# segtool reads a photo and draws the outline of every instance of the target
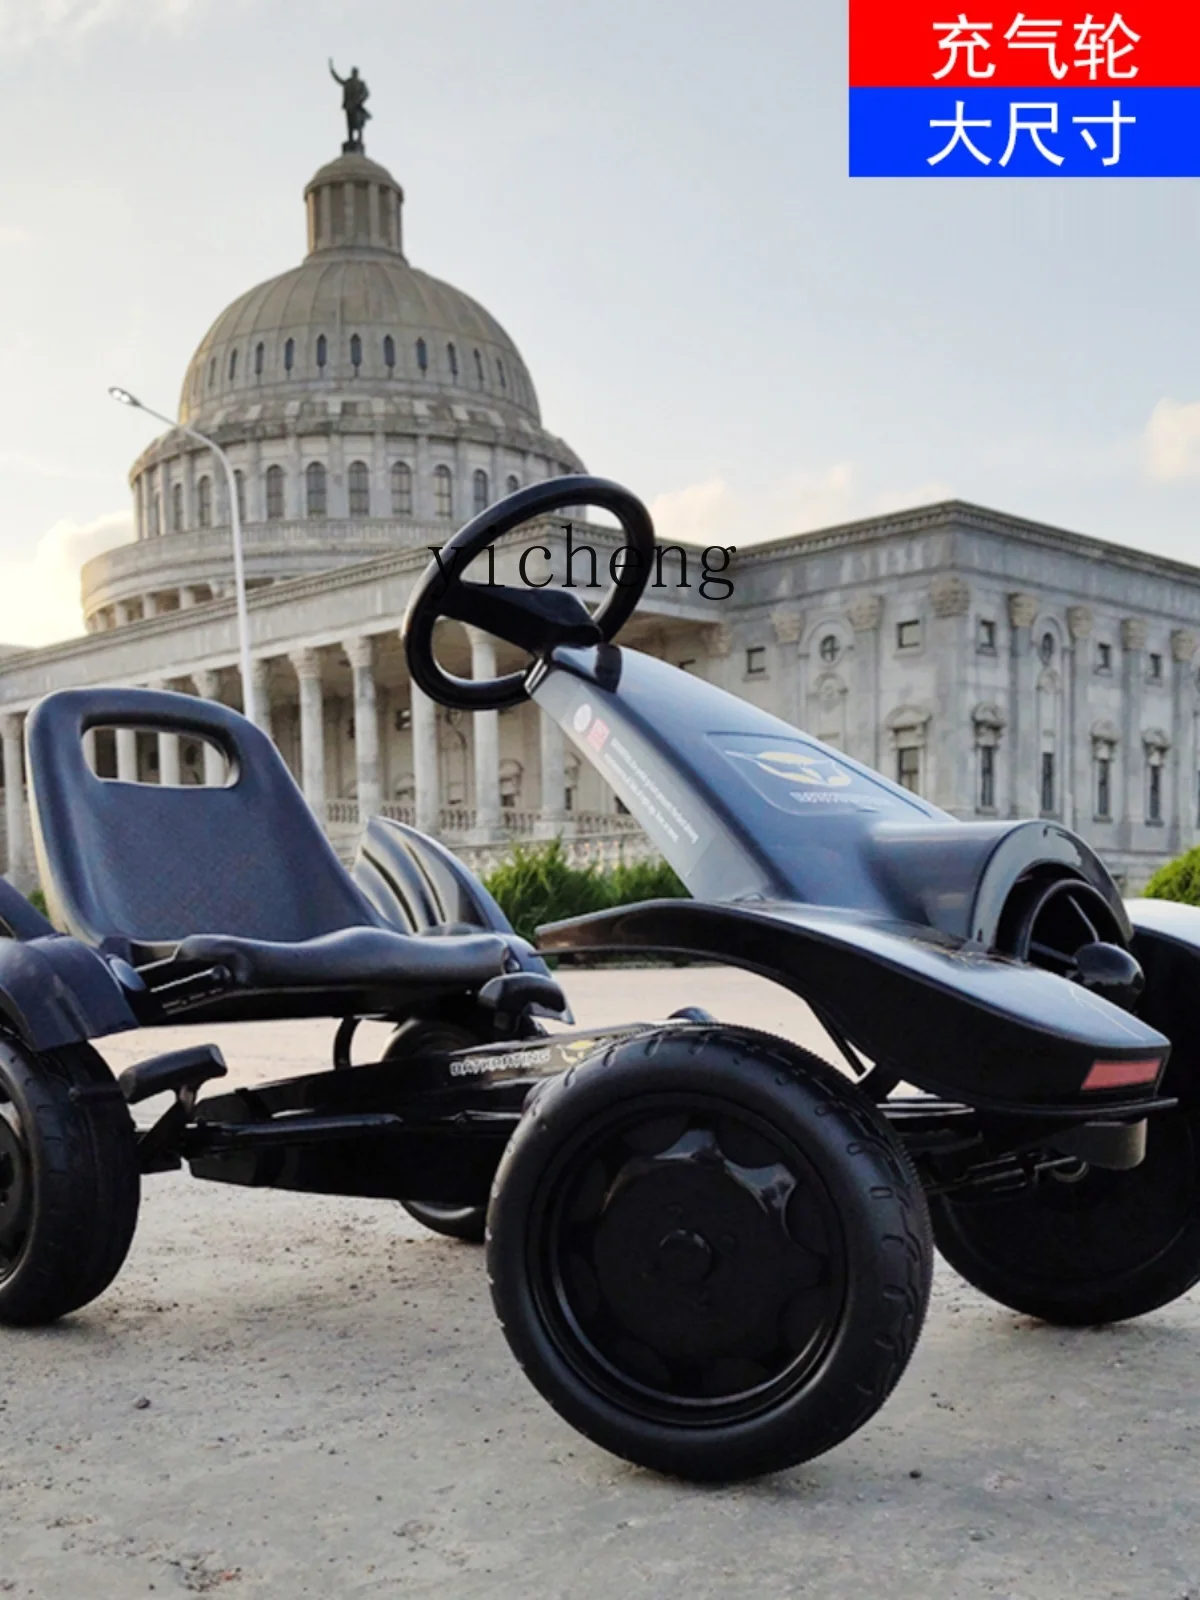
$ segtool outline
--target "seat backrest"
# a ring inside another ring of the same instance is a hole
[[[56,692],[36,704],[26,722],[26,747],[34,842],[43,887],[54,924],[89,943],[118,951],[132,943],[160,943],[207,932],[293,943],[350,926],[379,925],[382,920],[345,871],[270,739],[237,712],[223,705],[183,694],[126,688],[97,688]],[[165,786],[99,779],[91,770],[84,751],[83,736],[96,727],[133,728],[201,739],[219,748],[229,771],[225,786]]]

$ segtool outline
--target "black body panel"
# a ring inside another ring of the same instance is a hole
[[[140,1024],[128,997],[104,958],[78,941],[52,933],[47,937],[0,940],[0,1014],[21,1040],[35,1050],[49,1050],[130,1029]]]
[[[992,946],[1007,895],[1020,876],[1038,866],[1086,880],[1104,895],[1123,929],[1129,926],[1112,878],[1093,851],[1061,825],[1045,821],[964,823],[839,752],[695,676],[633,650],[609,646],[594,650],[556,650],[551,665],[533,680],[533,697],[607,780],[696,898],[712,902],[756,899],[838,907],[938,930],[956,939]]]
[[[771,978],[805,998],[871,1060],[896,1068],[904,1079],[933,1093],[993,1108],[1077,1106],[1084,1077],[1097,1059],[1119,1061],[1168,1056],[1169,1040],[1142,1021],[1096,995],[1042,970],[987,954],[921,928],[834,909],[782,903],[722,904],[665,899],[552,924],[541,930],[542,946],[549,951],[633,949],[684,953],[746,967]],[[1153,1084],[1140,1088],[1137,1099],[1152,1095]]]

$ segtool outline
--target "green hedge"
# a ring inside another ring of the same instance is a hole
[[[1150,880],[1144,892],[1147,897],[1178,901],[1193,905],[1200,905],[1200,846],[1186,852],[1160,869]]]
[[[559,839],[534,846],[515,845],[509,856],[484,880],[487,888],[501,906],[517,933],[532,941],[540,924],[647,899],[686,897],[687,891],[672,869],[664,861],[644,862],[606,869],[571,867]]]

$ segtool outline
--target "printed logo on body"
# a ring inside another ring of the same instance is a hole
[[[1035,177],[1160,177],[1200,175],[1200,7],[1192,0],[1137,0],[1096,10],[1055,0],[1027,11],[1009,0],[940,7],[935,0],[850,0],[850,176]]]

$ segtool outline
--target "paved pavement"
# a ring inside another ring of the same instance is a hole
[[[926,1336],[899,1391],[870,1426],[827,1457],[793,1472],[735,1489],[692,1489],[623,1465],[578,1437],[544,1405],[515,1368],[489,1308],[480,1252],[428,1236],[391,1204],[225,1189],[179,1175],[150,1180],[131,1261],[114,1288],[92,1308],[52,1330],[0,1335],[0,1594],[85,1600],[211,1592],[241,1598],[524,1600],[529,1596],[810,1597],[815,1600],[1194,1600],[1200,1598],[1200,1304],[1192,1298],[1134,1324],[1078,1334],[1048,1329],[988,1303],[941,1268]],[[813,1019],[789,997],[727,969],[578,973],[567,980],[582,1021],[662,1013],[688,1002],[814,1043]],[[297,1070],[330,1033],[323,1023],[214,1029],[242,1080]],[[116,1067],[146,1052],[146,1036],[109,1044]]]

